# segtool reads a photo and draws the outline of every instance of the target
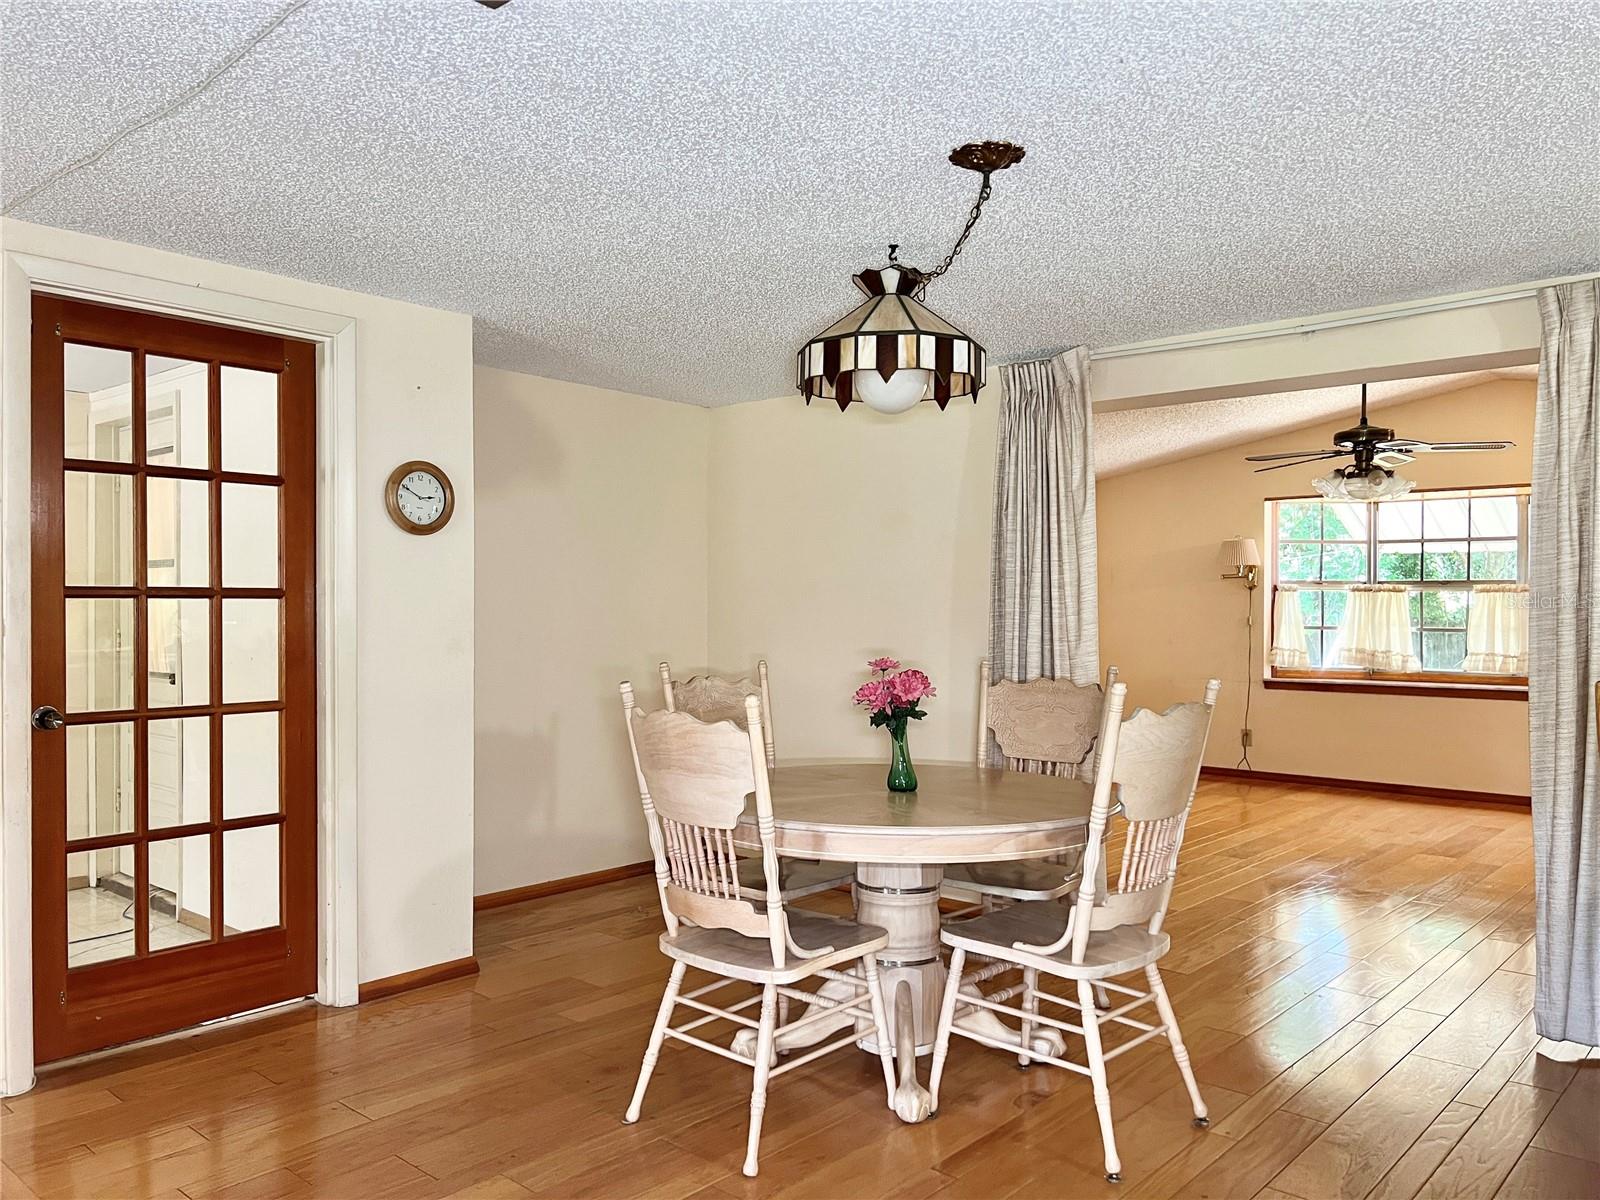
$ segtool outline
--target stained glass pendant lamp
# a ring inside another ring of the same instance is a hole
[[[1010,143],[992,141],[961,146],[951,152],[949,162],[982,175],[980,191],[959,238],[940,266],[928,272],[897,261],[898,245],[890,244],[888,265],[859,272],[853,282],[868,299],[854,310],[810,340],[797,354],[797,385],[808,405],[813,398],[832,399],[842,411],[857,400],[884,414],[905,412],[923,400],[933,400],[942,411],[952,397],[975,396],[986,380],[986,352],[981,345],[926,306],[922,299],[929,284],[947,271],[963,247],[991,192],[991,175],[1024,159],[1025,149]]]

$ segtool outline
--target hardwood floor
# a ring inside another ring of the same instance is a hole
[[[473,1197],[482,1200],[540,1197],[1209,1197],[1544,1197],[1600,1196],[1600,1060],[1580,1065],[1541,1059],[1532,1026],[1532,886],[1527,812],[1207,780],[1192,817],[1171,918],[1174,948],[1163,968],[1213,1118],[1209,1132],[1192,1129],[1187,1099],[1164,1043],[1142,1044],[1112,1064],[1112,1091],[1125,1183],[1106,1184],[1088,1081],[962,1042],[952,1050],[938,1119],[905,1127],[885,1109],[876,1059],[840,1053],[777,1080],[768,1100],[759,1179],[740,1176],[750,1074],[670,1044],[661,1057],[639,1125],[620,1124],[668,966],[654,945],[662,924],[650,879],[633,879],[477,915],[479,974],[341,1011],[305,1007],[45,1072],[37,1089],[0,1109],[0,1188],[6,1197]]]

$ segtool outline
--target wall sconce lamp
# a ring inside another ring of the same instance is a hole
[[[1219,560],[1222,570],[1221,578],[1227,580],[1242,580],[1248,590],[1253,590],[1258,586],[1261,560],[1256,541],[1250,538],[1236,537],[1221,542]]]

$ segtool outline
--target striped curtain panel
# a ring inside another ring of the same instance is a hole
[[[999,418],[993,517],[989,654],[992,682],[1056,678],[1082,685],[1099,682],[1095,494],[1087,352],[1080,346],[1049,359],[1000,367],[1004,393]]]
[[[1530,719],[1537,962],[1535,1021],[1542,1037],[1594,1046],[1600,1043],[1600,796],[1597,792],[1596,714],[1591,705],[1600,668],[1600,400],[1596,358],[1600,319],[1600,283],[1592,280],[1540,290],[1542,345],[1535,424],[1530,522],[1531,562],[1529,629]]]

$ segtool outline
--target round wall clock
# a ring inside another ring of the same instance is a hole
[[[426,461],[415,460],[399,465],[388,477],[385,490],[386,507],[390,516],[403,531],[418,535],[432,534],[443,528],[450,520],[454,507],[454,493],[450,480],[440,468]]]

